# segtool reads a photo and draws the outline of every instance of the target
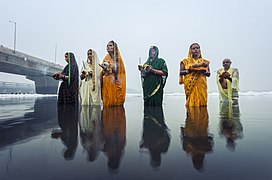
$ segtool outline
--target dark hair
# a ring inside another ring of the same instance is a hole
[[[190,49],[191,49],[193,45],[198,45],[200,49],[200,45],[197,43],[193,43],[190,45]]]
[[[118,53],[118,47],[116,43],[112,40],[110,41],[109,42],[109,43],[113,43],[114,51],[114,57],[112,57],[114,61],[114,63],[118,66],[115,66],[115,81],[119,80],[118,79],[118,73],[119,69],[118,62],[119,64]]]
[[[69,56],[69,58],[73,61],[75,61],[75,55],[71,52],[66,52],[65,55]]]
[[[112,41],[108,41],[114,44],[113,45],[116,49],[117,51],[118,47],[115,41],[114,40],[110,40]]]

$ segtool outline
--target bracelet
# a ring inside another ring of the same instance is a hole
[[[158,69],[157,71],[156,69],[154,74],[157,74],[158,73]]]

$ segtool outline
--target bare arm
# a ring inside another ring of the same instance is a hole
[[[210,69],[209,66],[207,71],[203,73],[205,76],[210,77],[211,73],[210,74]]]
[[[149,71],[156,75],[161,76],[166,76],[166,74],[161,70],[153,69],[153,68]]]
[[[183,75],[185,75],[190,73],[190,70],[186,70],[183,62],[181,62],[180,65],[180,73],[181,77]]]
[[[161,70],[155,69],[150,65],[149,64],[146,68],[147,71],[159,76],[166,76],[166,74]]]

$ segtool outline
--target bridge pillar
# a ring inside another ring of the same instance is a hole
[[[47,76],[27,76],[26,78],[31,80],[35,82],[36,93],[39,94],[57,94],[58,87],[59,83],[60,82],[55,80],[51,77]]]

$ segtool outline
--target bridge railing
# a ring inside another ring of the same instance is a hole
[[[53,66],[57,68],[62,69],[63,67],[62,65],[58,64],[56,64],[52,62],[36,57],[23,53],[19,51],[15,51],[9,48],[5,47],[2,44],[0,47],[0,52],[8,54],[14,56],[24,59],[25,61],[29,60],[28,61],[36,62],[35,63],[48,66],[49,65]]]

